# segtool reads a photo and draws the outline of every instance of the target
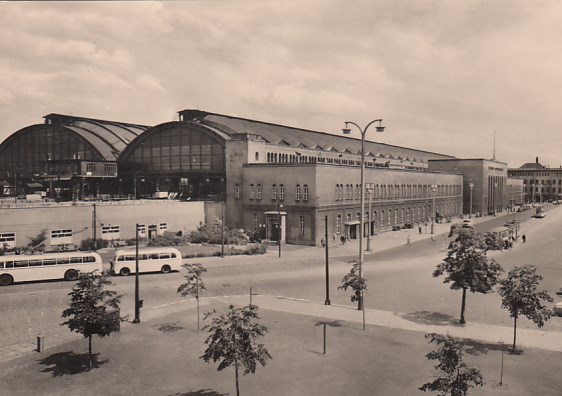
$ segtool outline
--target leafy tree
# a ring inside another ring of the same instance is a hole
[[[41,232],[34,237],[29,237],[29,242],[27,246],[27,250],[31,252],[35,251],[33,250],[44,251],[45,249],[45,244],[47,241],[47,230],[43,229]]]
[[[501,266],[494,260],[488,260],[485,253],[489,250],[489,246],[483,238],[470,229],[460,229],[455,240],[450,242],[447,256],[442,263],[439,264],[433,274],[434,278],[447,273],[443,283],[451,283],[450,288],[454,290],[462,289],[462,298],[460,323],[465,323],[464,314],[466,302],[466,291],[469,290],[473,293],[489,293],[499,281],[499,274],[504,271]]]
[[[267,327],[254,321],[260,319],[257,313],[258,307],[251,304],[241,308],[235,308],[231,304],[227,313],[212,319],[212,324],[203,327],[211,333],[205,342],[208,346],[201,358],[207,363],[220,361],[218,369],[220,371],[234,364],[236,381],[236,394],[239,396],[239,366],[243,365],[244,369],[243,375],[255,372],[258,361],[264,367],[267,359],[272,358],[264,345],[256,342],[258,338],[263,336],[268,332]],[[214,313],[213,311],[206,314],[205,319]]]
[[[182,297],[189,296],[194,296],[196,300],[197,304],[197,330],[199,331],[200,326],[199,313],[199,298],[201,290],[207,290],[202,280],[202,274],[208,270],[199,263],[195,263],[191,264],[187,263],[182,266],[187,270],[188,274],[185,277],[187,281],[179,286],[177,292],[181,294]]]
[[[92,369],[92,336],[97,335],[101,338],[109,335],[120,330],[120,322],[124,319],[119,316],[119,305],[121,296],[110,290],[105,290],[106,287],[112,285],[112,282],[108,279],[108,275],[95,271],[88,273],[81,273],[77,282],[69,294],[71,299],[69,308],[63,311],[62,318],[69,318],[60,325],[67,325],[70,330],[83,335],[89,342],[89,368]]]
[[[521,267],[516,267],[509,272],[507,278],[500,281],[500,285],[498,292],[502,298],[502,308],[507,309],[514,320],[514,325],[513,352],[515,352],[516,346],[516,327],[518,316],[523,315],[534,322],[539,328],[543,326],[548,319],[552,316],[552,310],[541,304],[541,299],[550,302],[554,302],[553,298],[545,291],[537,291],[539,281],[543,279],[541,275],[537,274],[534,266],[528,265]]]
[[[352,267],[349,273],[344,276],[338,289],[346,291],[349,287],[353,292],[351,296],[351,302],[358,302],[358,310],[361,310],[363,307],[363,292],[367,287],[366,280],[360,273],[360,265],[358,261],[353,261]]]
[[[451,395],[452,396],[463,396],[467,394],[469,388],[483,385],[483,377],[479,370],[475,367],[468,367],[464,361],[464,345],[457,343],[450,335],[442,335],[434,333],[429,333],[425,337],[430,339],[429,343],[434,343],[440,346],[437,350],[432,351],[426,355],[428,360],[438,360],[438,364],[434,367],[441,373],[433,382],[428,382],[417,389],[424,391],[436,391],[441,396]]]

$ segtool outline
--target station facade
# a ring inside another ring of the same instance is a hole
[[[521,180],[523,184],[524,201],[531,203],[542,203],[543,201],[558,200],[562,198],[562,166],[558,168],[551,168],[541,164],[537,156],[535,163],[524,163],[521,167],[508,169],[508,176],[515,179]]]
[[[357,238],[361,235],[371,235],[405,226],[416,227],[427,224],[432,218],[445,219],[467,212],[468,180],[478,181],[479,187],[473,189],[474,211],[502,211],[506,171],[506,164],[487,160],[461,160],[449,155],[365,141],[365,228],[360,230],[360,177],[361,141],[354,138],[196,110],[179,111],[179,120],[150,126],[53,114],[46,116],[44,125],[35,125],[16,132],[0,145],[0,175],[6,195],[24,199],[30,185],[46,199],[85,201],[90,199],[127,200],[153,198],[224,203],[225,224],[243,229],[263,239],[310,245],[318,244],[326,231],[324,225],[327,218],[329,236]]]

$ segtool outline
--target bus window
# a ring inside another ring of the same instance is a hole
[[[57,258],[57,264],[69,264],[69,258]]]
[[[168,259],[170,258],[170,254],[168,253],[161,253],[160,255],[160,259]]]
[[[70,263],[82,263],[82,257],[71,257],[70,259]]]
[[[136,259],[135,255],[127,255],[126,257],[126,261],[135,261]]]
[[[146,254],[140,254],[139,256],[139,260],[148,260],[149,258],[150,257]]]
[[[18,268],[28,267],[28,260],[17,260],[19,261],[14,261],[14,265],[17,269]]]
[[[4,262],[0,262],[0,269],[3,269],[4,267]]]
[[[159,259],[159,254],[157,253],[152,253],[151,255],[150,253],[150,258],[153,259]]]
[[[30,268],[32,266],[41,266],[42,264],[42,260],[29,260],[29,264]]]
[[[171,257],[174,258],[176,258],[176,254],[175,253],[171,253]]]
[[[117,257],[117,261],[125,261],[125,256],[121,255]]]
[[[56,265],[56,259],[44,259],[43,261],[43,265]]]
[[[8,261],[6,262],[5,263],[5,268],[11,268],[15,267],[13,265],[13,261]]]

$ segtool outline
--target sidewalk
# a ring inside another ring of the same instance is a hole
[[[512,345],[513,340],[513,328],[509,327],[470,322],[463,325],[455,324],[441,325],[434,325],[421,323],[405,318],[405,314],[372,309],[365,309],[365,324],[389,328],[428,333],[448,334],[457,338],[475,340],[498,344]],[[253,296],[252,303],[258,306],[262,309],[324,318],[362,324],[362,313],[353,307],[333,305],[327,306],[317,302],[259,295]],[[517,347],[522,348],[534,348],[562,352],[562,332],[527,329],[517,329]],[[248,296],[236,296],[229,299],[231,303],[239,305],[248,304]]]

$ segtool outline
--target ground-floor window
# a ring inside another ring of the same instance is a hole
[[[0,233],[0,248],[4,249],[5,248],[14,248],[16,245],[16,233],[12,232],[6,232],[4,233]]]
[[[299,226],[300,236],[304,236],[304,232],[305,222],[304,216],[299,216]]]

